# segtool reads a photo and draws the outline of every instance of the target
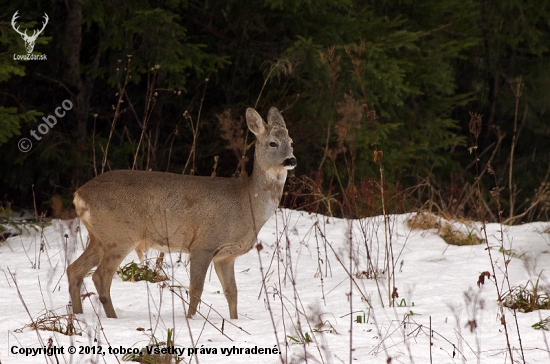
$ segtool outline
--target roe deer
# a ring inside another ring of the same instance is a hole
[[[89,232],[89,244],[81,256],[68,267],[67,271],[71,303],[75,314],[83,312],[80,293],[84,277],[94,266],[98,266],[92,278],[107,317],[117,318],[110,296],[110,288],[113,276],[122,260],[133,250],[143,251],[150,247],[166,252],[185,252],[189,254],[190,268],[190,302],[187,318],[195,314],[202,294],[206,273],[212,260],[229,306],[230,319],[237,319],[237,290],[234,271],[234,262],[236,258],[252,249],[260,229],[274,213],[279,203],[288,171],[296,167],[296,159],[293,154],[293,145],[282,116],[274,106],[268,112],[267,125],[253,108],[246,109],[246,119],[249,129],[257,136],[253,172],[250,177],[232,178],[205,177],[146,171],[121,170],[104,173],[87,182],[75,192],[74,203],[78,215]]]

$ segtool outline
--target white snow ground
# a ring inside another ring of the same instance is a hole
[[[159,341],[165,341],[169,328],[174,328],[175,348],[184,351],[183,363],[275,363],[279,362],[340,363],[389,363],[439,363],[510,363],[505,336],[496,299],[495,284],[487,280],[479,289],[476,283],[481,273],[491,269],[486,246],[449,246],[432,230],[410,230],[404,221],[412,215],[393,215],[389,217],[395,265],[395,285],[398,289],[400,307],[389,307],[386,274],[376,280],[366,278],[368,247],[373,269],[383,270],[385,238],[383,217],[354,220],[337,219],[288,210],[281,210],[262,228],[259,237],[263,250],[254,249],[236,260],[239,320],[228,320],[227,304],[215,271],[208,271],[200,311],[208,320],[198,316],[186,321],[181,295],[185,298],[189,280],[185,254],[179,263],[177,253],[165,256],[165,269],[174,279],[166,283],[124,282],[116,274],[110,291],[119,319],[107,319],[95,294],[84,300],[84,312],[75,324],[84,330],[82,336],[66,336],[55,331],[32,330],[28,325],[51,309],[58,315],[66,314],[69,297],[65,269],[82,251],[87,238],[85,228],[77,230],[78,220],[65,221],[55,220],[40,233],[31,229],[21,236],[12,237],[0,244],[0,363],[122,363],[122,354],[113,354],[113,348],[140,349],[150,344],[152,335]],[[504,247],[513,251],[508,268],[512,286],[539,281],[541,286],[549,284],[550,248],[549,223],[532,223],[519,226],[504,226]],[[550,315],[549,310],[516,314],[526,363],[550,363],[550,333],[530,327]],[[497,269],[497,280],[502,290],[508,291],[503,279],[504,259],[499,251],[500,224],[488,224],[487,231]],[[506,308],[506,322],[515,362],[522,362],[518,333],[512,312]],[[49,338],[54,346],[64,350],[56,356],[32,355],[32,350],[47,346]],[[253,347],[281,350],[281,355],[250,353]],[[89,275],[83,282],[88,292],[96,292]],[[262,271],[266,278],[267,297],[262,288]],[[137,259],[136,253],[131,253],[123,264]],[[199,356],[188,354],[194,345]],[[71,345],[78,351],[74,354],[67,353]],[[431,324],[433,346],[428,342]],[[473,233],[481,234],[479,222]],[[176,286],[174,295],[166,285]],[[148,251],[149,257],[156,257],[156,251]],[[350,260],[350,240],[353,247]],[[354,279],[349,279],[350,268]]]

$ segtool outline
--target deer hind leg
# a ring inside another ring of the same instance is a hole
[[[190,254],[189,258],[190,262],[190,300],[189,309],[187,314],[187,318],[191,318],[196,313],[200,299],[202,295],[206,274],[211,261],[212,261],[212,253],[207,251],[197,251]]]
[[[67,268],[67,272],[69,287],[69,291],[72,305],[73,313],[78,314],[83,313],[82,303],[80,295],[81,293],[81,288],[84,278],[93,267],[99,264],[103,256],[103,250],[102,245],[98,237],[89,230],[89,236],[90,240],[87,247],[81,256],[76,260]]]
[[[237,306],[237,288],[235,279],[234,268],[234,259],[235,258],[231,257],[223,259],[219,260],[214,260],[214,266],[218,277],[222,285],[225,297],[226,297],[229,306],[230,318],[233,319],[238,319]]]
[[[110,290],[113,277],[120,264],[131,251],[135,247],[131,246],[125,250],[117,250],[115,244],[111,244],[105,246],[105,251],[110,253],[105,254],[98,267],[92,277],[95,286],[101,303],[108,318],[117,318],[117,316],[113,306],[110,294]]]
[[[148,248],[147,244],[145,242],[141,241],[135,248],[135,251],[138,256],[140,263],[143,263],[144,256],[144,252],[146,252]]]

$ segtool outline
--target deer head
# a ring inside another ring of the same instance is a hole
[[[33,34],[30,36],[26,34],[27,30],[25,30],[23,34],[19,29],[18,25],[16,29],[16,20],[18,16],[18,11],[13,15],[11,23],[13,28],[17,33],[21,35],[25,43],[25,47],[28,54],[32,53],[34,48],[36,39],[43,31],[47,24],[49,19],[46,12],[44,16],[45,20],[43,23],[42,29],[37,32],[36,30],[33,30]]]

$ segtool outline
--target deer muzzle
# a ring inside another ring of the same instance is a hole
[[[289,170],[294,168],[297,164],[297,161],[295,157],[291,157],[293,158],[288,158],[284,160],[283,165],[285,168]]]

